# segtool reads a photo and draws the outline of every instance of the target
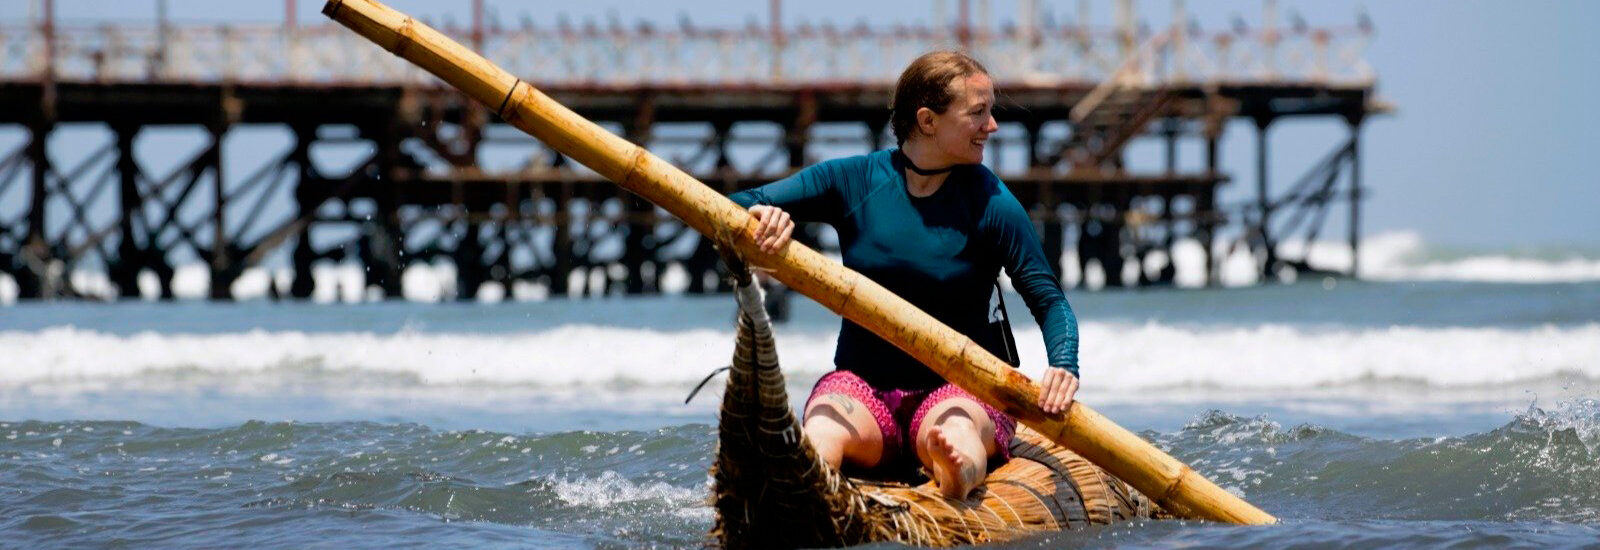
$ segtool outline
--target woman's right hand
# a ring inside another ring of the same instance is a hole
[[[759,225],[754,236],[757,244],[764,253],[773,254],[783,249],[791,240],[795,225],[789,214],[780,208],[768,205],[754,205],[749,208],[749,212],[757,218]]]

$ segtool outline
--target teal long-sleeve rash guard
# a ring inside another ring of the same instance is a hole
[[[1003,266],[1042,330],[1050,365],[1077,373],[1078,332],[1075,316],[1046,259],[1032,224],[1019,202],[990,170],[981,165],[962,166],[952,171],[938,190],[928,197],[912,197],[907,189],[904,168],[893,149],[833,160],[808,167],[789,177],[730,197],[741,206],[770,205],[787,210],[796,221],[829,223],[838,233],[844,265],[861,273],[993,352],[1002,352],[1004,344],[997,331],[989,329],[988,312],[995,278]],[[917,360],[852,321],[844,319],[835,354],[835,367],[855,372],[875,388],[924,389],[940,386],[945,381]]]

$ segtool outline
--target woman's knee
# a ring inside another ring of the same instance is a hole
[[[981,431],[992,432],[994,428],[994,423],[982,405],[973,399],[964,397],[951,397],[930,405],[922,416],[922,429],[935,425],[956,425],[963,426],[969,424]]]
[[[841,394],[828,394],[819,396],[807,405],[804,417],[804,426],[807,436],[821,452],[825,447],[836,446],[846,459],[863,466],[871,466],[877,462],[883,451],[884,439],[876,420],[866,406],[851,397]]]
[[[933,404],[921,415],[915,436],[919,442],[924,439],[933,427],[939,427],[945,431],[967,432],[975,435],[983,442],[987,452],[993,455],[996,426],[983,407],[973,399],[964,397],[950,397]]]

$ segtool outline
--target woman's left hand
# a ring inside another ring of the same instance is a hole
[[[1048,414],[1056,414],[1065,411],[1072,403],[1079,386],[1079,379],[1065,368],[1051,367],[1046,367],[1041,384],[1038,405]]]

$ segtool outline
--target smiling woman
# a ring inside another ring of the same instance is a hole
[[[943,180],[932,176],[947,173],[959,164],[981,164],[988,136],[999,129],[992,115],[994,100],[993,85],[985,67],[969,56],[955,51],[936,51],[924,55],[911,63],[899,78],[891,104],[891,125],[897,140],[907,156],[913,156],[922,161],[907,165],[920,177],[915,183],[934,188],[924,193],[913,193],[920,196],[931,194]]]
[[[1065,410],[1077,389],[1077,323],[1022,206],[982,162],[988,137],[996,131],[993,84],[983,64],[962,52],[936,51],[917,57],[900,75],[891,104],[891,121],[899,148],[821,163],[791,177],[732,197],[762,221],[756,239],[769,253],[787,246],[796,219],[829,223],[839,232],[844,265],[864,274],[998,355],[1006,344],[990,324],[990,295],[1001,267],[1007,270],[1042,328],[1053,368],[1045,370],[1038,405],[1050,414]],[[933,475],[945,497],[962,498],[983,482],[987,469],[1005,462],[1017,421],[946,381],[911,356],[849,320],[843,322],[834,362],[837,369],[818,382],[806,406],[804,428],[820,456],[830,464],[886,477],[902,477],[919,463]]]

